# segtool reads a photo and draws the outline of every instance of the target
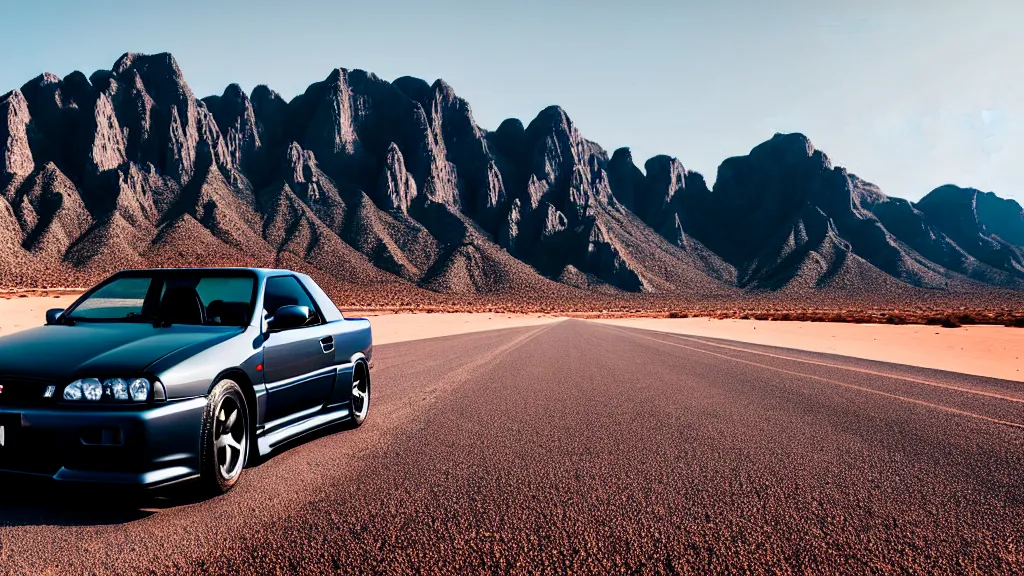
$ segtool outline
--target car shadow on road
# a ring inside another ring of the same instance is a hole
[[[205,499],[188,485],[168,487],[156,490],[134,490],[121,487],[65,484],[48,479],[39,479],[0,475],[0,527],[49,525],[54,526],[96,526],[124,524],[144,519],[157,513],[161,510],[198,502]]]
[[[204,495],[194,483],[185,483],[152,490],[131,489],[113,486],[82,485],[58,482],[50,479],[1,474],[0,479],[0,528],[16,526],[95,526],[123,524],[145,519],[164,510],[201,502],[211,498],[208,494]],[[287,441],[269,455],[247,465],[247,469],[256,468],[272,460],[279,455],[327,436],[353,429],[351,422],[343,422],[326,427]]]

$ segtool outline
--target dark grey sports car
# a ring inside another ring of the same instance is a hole
[[[346,419],[355,427],[366,419],[370,401],[371,328],[367,319],[347,319],[308,276],[284,270],[244,269],[158,269],[120,272],[83,295],[66,310],[48,310],[45,325],[0,339],[0,471],[43,475],[62,481],[113,483],[153,487],[197,478],[214,492],[227,492],[237,481],[246,462],[267,454],[286,440]]]

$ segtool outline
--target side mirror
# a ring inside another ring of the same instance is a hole
[[[60,324],[60,318],[64,311],[64,309],[55,308],[57,309],[50,309],[46,311],[46,324],[49,325]]]
[[[312,313],[309,307],[305,306],[291,305],[287,305],[278,309],[274,316],[267,320],[268,326],[270,330],[281,330],[303,326],[310,318]]]

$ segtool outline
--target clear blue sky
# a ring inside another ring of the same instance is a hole
[[[336,67],[367,69],[388,80],[404,75],[444,79],[472,104],[477,122],[491,129],[508,116],[528,121],[547,104],[563,105],[585,136],[609,149],[630,145],[639,164],[655,153],[671,154],[712,181],[721,159],[746,152],[776,132],[802,131],[837,162],[895,195],[914,199],[948,181],[1024,199],[1024,4],[1019,0],[909,0],[649,1],[428,1],[292,2],[192,0],[152,3],[118,0],[5,0],[0,23],[0,93],[16,87],[45,70],[58,74],[109,68],[123,51],[173,52],[197,96],[219,93],[232,81],[248,90],[262,82],[289,98]]]

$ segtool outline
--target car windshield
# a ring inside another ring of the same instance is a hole
[[[254,304],[256,276],[242,273],[175,271],[155,271],[150,273],[140,273],[116,277],[104,283],[70,309],[64,316],[68,321],[119,322],[147,322],[167,324],[222,326],[245,326],[251,321]]]

